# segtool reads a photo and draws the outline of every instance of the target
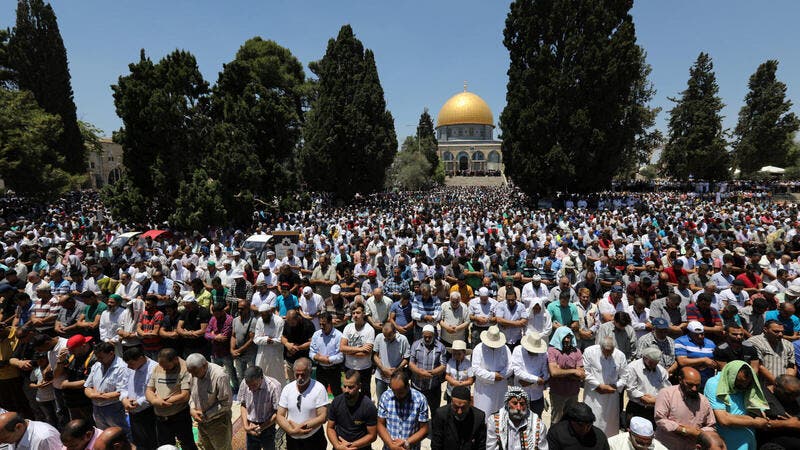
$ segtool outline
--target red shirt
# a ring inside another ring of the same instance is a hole
[[[761,285],[762,281],[762,277],[756,274],[752,274],[753,278],[751,279],[745,272],[736,277],[736,279],[741,280],[745,283],[745,288],[757,288]]]
[[[688,272],[681,268],[679,273],[676,273],[674,267],[669,267],[662,271],[668,275],[668,282],[672,283],[677,284],[679,278],[688,276]]]

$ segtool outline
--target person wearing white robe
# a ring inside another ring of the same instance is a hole
[[[503,405],[504,396],[508,386],[508,379],[513,373],[511,366],[511,353],[506,344],[506,337],[495,324],[487,330],[482,332],[480,337],[481,343],[476,346],[472,354],[472,366],[476,379],[474,394],[474,406],[483,411],[488,415],[498,411]]]
[[[285,385],[287,381],[284,365],[283,352],[283,345],[281,341],[284,325],[284,320],[278,315],[273,313],[275,308],[263,303],[259,308],[260,317],[257,322],[255,330],[253,342],[258,346],[258,350],[255,363],[261,368],[264,374],[277,380],[281,385]],[[269,322],[265,322],[267,318]]]
[[[584,401],[593,411],[598,419],[593,425],[604,431],[605,435],[609,437],[619,434],[620,422],[620,399],[619,395],[623,390],[625,385],[623,376],[627,366],[625,353],[617,349],[613,337],[609,336],[598,344],[588,347],[583,354],[584,366],[586,373],[586,378],[584,384]]]
[[[535,332],[530,332],[522,338],[521,345],[512,350],[511,365],[516,381],[527,394],[529,401],[529,408],[541,417],[544,407],[544,401],[543,396],[545,384],[550,378],[547,353],[548,346],[547,341]]]
[[[528,311],[527,333],[537,332],[543,339],[548,340],[552,332],[552,319],[549,313],[545,307],[541,298],[535,298],[531,300],[531,305]]]

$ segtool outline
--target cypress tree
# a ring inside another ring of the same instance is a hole
[[[423,112],[420,116],[417,131],[417,135],[419,142],[419,146],[431,166],[429,175],[433,175],[439,164],[438,152],[438,141],[435,135],[434,124],[427,108],[424,108]]]
[[[315,85],[316,95],[311,105],[304,130],[304,145],[300,153],[300,163],[305,183],[310,189],[334,192],[339,198],[348,198],[359,192],[373,192],[383,187],[387,171],[397,150],[397,142],[392,115],[387,109],[372,50],[365,49],[348,24],[341,28],[337,37],[329,40],[325,56],[321,60],[308,65],[318,79]]]
[[[504,43],[510,54],[506,104],[500,118],[503,142],[502,149],[506,174],[521,188],[534,197],[558,190],[591,191],[609,187],[614,176],[645,160],[650,150],[658,141],[658,133],[651,131],[657,111],[647,106],[655,91],[647,80],[649,71],[644,52],[636,43],[635,27],[630,13],[632,0],[586,1],[562,0],[519,0],[511,3],[504,32]]]
[[[691,68],[687,88],[681,94],[679,99],[669,98],[676,104],[670,112],[668,141],[661,156],[661,161],[664,171],[669,175],[678,179],[685,180],[691,176],[696,179],[711,180],[727,179],[729,175],[729,155],[726,149],[721,112],[724,105],[718,94],[719,89],[713,69],[713,62],[708,54],[701,52]]]
[[[800,123],[795,113],[788,112],[793,104],[786,97],[786,85],[775,77],[779,61],[769,60],[760,65],[750,78],[748,84],[749,90],[745,98],[745,104],[740,110],[738,123],[735,132],[737,138],[734,144],[734,154],[737,165],[745,175],[754,173],[765,165],[784,167],[788,164],[787,157],[792,144],[792,138]]]
[[[87,169],[87,155],[78,124],[69,71],[66,51],[52,7],[41,0],[18,0],[16,25],[13,29],[8,48],[9,65],[14,71],[15,83],[19,89],[31,91],[37,103],[47,112],[59,116],[62,123],[62,133],[53,145],[53,152],[63,158],[63,168],[71,174],[84,174]]]

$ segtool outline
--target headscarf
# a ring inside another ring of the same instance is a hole
[[[768,409],[768,404],[758,379],[751,366],[746,362],[739,360],[735,360],[726,364],[720,374],[716,392],[717,397],[721,399],[726,405],[730,405],[730,394],[735,393],[735,383],[737,375],[743,367],[747,368],[754,381],[745,393],[744,391],[745,402],[745,406],[748,411],[762,411]]]
[[[526,404],[528,404],[529,400],[528,396],[526,392],[522,387],[516,386],[509,386],[504,399],[504,404],[507,409],[508,405],[508,402],[513,398],[525,400]]]
[[[573,332],[568,326],[562,326],[557,328],[550,340],[549,345],[563,352],[563,348],[562,343],[564,338],[568,335],[572,336],[574,341],[575,337]]]
[[[515,398],[524,399],[527,405],[528,396],[524,389],[518,386],[509,386],[504,399],[504,407],[490,416],[488,426],[494,427],[496,435],[500,444],[500,448],[508,448],[510,430],[508,425],[510,421],[508,411],[508,403],[510,399]],[[540,417],[532,411],[528,411],[527,416],[525,419],[527,426],[519,430],[520,445],[523,450],[539,450],[538,445],[544,431],[544,426]]]

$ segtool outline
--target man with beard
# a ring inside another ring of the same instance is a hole
[[[609,444],[610,450],[667,450],[666,447],[655,439],[653,425],[650,420],[639,417],[633,417],[630,421],[629,432],[621,433],[609,439]]]
[[[431,409],[437,408],[441,402],[441,386],[444,379],[444,373],[446,368],[445,349],[442,343],[435,339],[435,328],[430,325],[424,325],[422,333],[422,337],[412,344],[408,366],[412,373],[412,386],[424,394]]]
[[[294,364],[292,371],[295,380],[284,387],[281,393],[276,419],[278,424],[286,433],[286,450],[315,449],[324,448],[326,444],[324,433],[321,428],[326,419],[327,406],[329,402],[324,386],[311,378],[312,364],[308,358],[299,358]]]
[[[487,421],[486,450],[517,449],[525,450],[536,449],[544,450],[548,448],[547,435],[547,429],[542,419],[535,413],[529,409],[527,395],[523,389],[517,386],[512,386],[507,389],[504,401],[504,406],[497,412],[491,415]]]
[[[564,419],[553,425],[547,435],[547,447],[551,450],[572,450],[576,449],[595,450],[608,450],[609,446],[607,438],[600,429],[594,426],[595,416],[591,408],[584,403],[574,403],[564,413]]]
[[[371,443],[377,439],[377,409],[372,400],[361,392],[361,377],[358,371],[348,369],[342,383],[343,393],[335,397],[328,409],[326,434],[328,439],[332,444],[334,450],[367,450],[371,448]]]
[[[685,367],[679,371],[679,385],[662,388],[657,396],[654,413],[656,424],[655,438],[665,446],[673,450],[693,450],[702,432],[714,432],[716,420],[707,397],[700,395],[699,388],[701,381],[701,375],[695,368]]]
[[[484,412],[470,405],[470,392],[468,387],[458,386],[452,389],[451,403],[436,409],[432,416],[432,425],[431,450],[482,450],[486,448],[486,440],[487,432]]]
[[[284,321],[281,317],[274,313],[274,307],[267,304],[261,304],[258,310],[260,316],[256,324],[253,342],[258,348],[255,364],[261,368],[264,374],[275,379],[283,385],[287,379],[284,368],[283,353],[283,345],[281,339],[283,333]]]

